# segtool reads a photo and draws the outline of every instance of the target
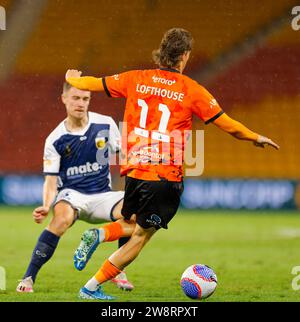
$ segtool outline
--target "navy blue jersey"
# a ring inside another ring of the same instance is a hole
[[[44,175],[58,175],[58,191],[67,188],[76,190],[82,193],[90,194],[111,191],[111,179],[109,165],[109,156],[111,151],[115,152],[119,150],[120,146],[120,133],[115,123],[111,117],[105,116],[97,113],[89,112],[89,121],[86,127],[79,132],[69,132],[65,126],[65,120],[59,124],[55,130],[50,134],[46,140],[44,154]]]

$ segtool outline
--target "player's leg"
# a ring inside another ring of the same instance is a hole
[[[96,274],[86,283],[84,287],[80,289],[79,296],[84,299],[102,299],[107,300],[114,299],[113,297],[105,294],[101,288],[101,284],[116,277],[118,275],[124,270],[126,266],[130,264],[138,255],[146,244],[154,234],[157,230],[153,227],[145,229],[140,226],[136,223],[135,229],[130,239],[124,246],[120,248],[111,255],[108,260],[106,260]]]
[[[126,182],[124,202],[122,213],[127,219],[132,213],[136,213],[136,227],[130,239],[126,244],[111,255],[104,263],[100,269],[95,275],[80,291],[79,296],[83,298],[85,294],[94,299],[102,299],[103,292],[100,286],[105,282],[115,277],[128,265],[136,258],[145,245],[159,228],[167,228],[168,223],[174,216],[178,208],[180,200],[180,196],[183,190],[182,183],[163,181],[148,181],[138,180],[131,178],[126,178]]]
[[[94,252],[100,243],[116,241],[123,237],[130,237],[135,227],[135,222],[122,219],[117,220],[117,221],[106,224],[101,227],[97,228],[92,228],[85,231],[82,236],[81,241],[74,254],[74,265],[77,270],[83,270]]]
[[[41,268],[53,255],[60,239],[60,238],[69,227],[73,224],[75,217],[75,211],[70,204],[63,201],[59,201],[54,207],[53,212],[53,216],[47,228],[43,231],[39,237],[35,247],[32,254],[31,260],[22,281],[21,281],[17,287],[17,292],[33,292],[33,285],[36,279],[37,275]]]
[[[108,242],[118,240],[123,237],[130,237],[134,228],[134,223],[120,220],[116,222],[117,219],[122,219],[121,210],[123,203],[124,191],[112,191],[95,195],[89,198],[89,210],[86,212],[87,216],[79,216],[79,219],[84,220],[90,223],[99,223],[105,221],[113,221],[100,227],[88,229],[83,233],[80,244],[76,250],[74,256],[74,264],[77,270],[83,270],[94,252],[100,243]]]
[[[113,265],[121,270],[122,270],[132,262],[139,254],[143,248],[157,230],[156,228],[152,227],[145,229],[136,223],[135,229],[130,239],[124,246],[120,248],[111,255],[108,260]],[[105,273],[102,275],[106,275]]]
[[[128,291],[132,291],[134,288],[134,287],[133,283],[129,281],[125,270],[122,270],[116,277],[111,279],[110,281],[117,287],[122,290]],[[118,240],[118,248],[120,248],[124,245],[129,241],[130,237],[123,237]]]
[[[55,205],[53,211],[53,216],[48,226],[47,225],[47,230],[60,237],[61,237],[74,222],[76,220],[76,216],[77,210],[74,209],[71,204],[62,200]]]
[[[112,214],[112,216],[114,220],[123,219],[123,216],[121,212],[122,211],[123,203],[123,199],[120,201],[119,201],[113,209]],[[133,224],[129,229],[130,229],[130,236],[126,237],[123,237],[119,238],[118,243],[118,248],[120,248],[128,242],[128,240],[129,240],[134,228]]]
[[[110,281],[116,285],[116,286],[122,290],[128,291],[132,291],[134,289],[134,285],[128,280],[125,270],[124,270],[114,278]],[[123,205],[123,198],[114,208],[112,212],[112,215],[114,219],[119,219],[123,218],[121,212]],[[127,237],[123,237],[119,238],[118,243],[118,248],[120,248],[124,245],[129,241],[131,235]],[[133,231],[133,226],[132,228],[132,233]]]

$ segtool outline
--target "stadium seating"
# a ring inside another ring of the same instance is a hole
[[[251,129],[259,133],[267,136],[271,138],[281,146],[280,152],[268,147],[264,149],[255,148],[252,144],[234,140],[230,135],[225,134],[212,125],[205,127],[205,164],[204,177],[213,177],[226,178],[235,176],[247,178],[251,177],[262,178],[291,178],[300,179],[300,173],[299,168],[300,156],[298,143],[300,139],[300,133],[298,127],[300,120],[300,114],[295,111],[300,103],[300,96],[296,97],[282,97],[281,99],[270,96],[257,104],[239,105],[234,106],[231,111],[230,116],[240,121]]]
[[[299,33],[291,28],[291,24],[286,24],[279,32],[275,33],[272,37],[270,37],[267,43],[267,46],[272,47],[278,47],[286,46],[290,47],[295,46],[299,46],[300,42],[300,39],[298,35]],[[292,16],[291,14],[291,18],[292,20]]]
[[[34,173],[40,173],[42,169],[42,156],[44,141],[50,133],[65,117],[65,108],[60,99],[62,88],[62,80],[55,77],[23,76],[15,77],[1,86],[0,87],[1,100],[6,103],[0,119],[1,136],[0,134],[0,143],[2,154],[0,161],[0,171]],[[106,98],[105,95],[93,95],[90,109],[105,114],[109,113],[117,122],[122,118],[123,108],[121,108],[122,101]]]
[[[263,25],[281,14],[293,1],[279,1],[265,0],[263,7],[260,1],[239,2],[235,1],[217,1],[213,3],[206,1],[187,1],[183,4],[181,0],[169,1],[155,0],[149,1],[132,0],[129,7],[127,1],[91,1],[77,0],[75,6],[72,2],[55,0],[48,2],[48,6],[39,21],[38,26],[19,57],[16,68],[17,72],[36,73],[62,73],[68,66],[80,67],[91,72],[104,73],[113,73],[122,69],[136,68],[151,64],[151,51],[158,47],[163,31],[178,25],[178,11],[180,11],[183,27],[191,31],[195,38],[194,62],[198,67],[204,61],[209,60],[263,26]]]
[[[187,70],[187,74],[201,66],[248,36],[276,17],[281,15],[294,1],[277,1],[265,0],[263,7],[259,1],[242,2],[234,1],[216,1],[213,5],[206,1],[186,1],[183,10],[181,0],[168,1],[156,0],[149,1],[132,0],[130,8],[122,1],[105,1],[102,10],[98,10],[100,1],[89,1],[77,0],[70,10],[70,2],[54,0],[49,2],[34,31],[18,57],[13,75],[7,82],[0,84],[1,99],[5,104],[0,120],[1,131],[0,142],[2,154],[0,161],[0,172],[39,173],[42,166],[41,162],[44,139],[64,116],[64,108],[59,99],[65,70],[70,67],[80,68],[87,73],[100,74],[111,74],[121,70],[151,66],[151,50],[157,47],[163,31],[178,23],[178,10],[182,10],[182,26],[191,31],[196,40],[191,62]],[[296,125],[300,120],[296,109],[300,102],[299,93],[299,81],[300,67],[297,62],[300,55],[300,44],[295,32],[287,25],[270,37],[265,43],[224,73],[220,72],[218,77],[208,87],[227,113],[253,130],[270,137],[281,145],[281,152],[256,149],[250,144],[233,140],[230,136],[225,135],[213,126],[205,127],[205,177],[269,177],[300,178],[300,173],[297,168],[300,158],[296,144],[300,138]],[[117,122],[123,118],[123,102],[119,100],[111,100],[102,95],[94,94],[91,105],[92,110],[112,115]],[[9,7],[12,2],[7,0],[5,4]],[[203,127],[196,123],[196,127]]]
[[[251,103],[258,102],[268,95],[281,96],[294,96],[299,94],[299,77],[300,67],[297,62],[300,54],[300,40],[297,45],[275,46],[266,46],[259,48],[253,53],[242,60],[225,73],[220,73],[212,85],[211,83],[209,88],[226,110],[231,109],[232,104],[239,103]]]
[[[2,0],[0,5],[6,9],[7,12],[10,8],[12,4],[12,1],[10,0]]]

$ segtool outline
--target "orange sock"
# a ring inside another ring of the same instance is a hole
[[[96,280],[101,284],[117,276],[121,271],[120,269],[115,266],[108,260],[106,260],[103,264],[102,266],[95,275]]]
[[[105,241],[113,241],[118,239],[123,236],[123,229],[120,223],[116,222],[112,222],[114,223],[107,224],[103,226],[103,227],[105,234]]]

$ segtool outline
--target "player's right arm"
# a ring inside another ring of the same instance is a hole
[[[34,221],[37,223],[42,223],[47,216],[50,210],[52,204],[55,198],[57,191],[57,176],[47,175],[45,178],[43,189],[43,205],[34,209],[33,214]]]
[[[51,134],[47,139],[45,143],[44,154],[43,160],[44,160],[43,166],[43,170],[45,177],[43,189],[43,205],[34,209],[33,214],[34,221],[37,223],[42,223],[47,216],[54,201],[57,193],[57,182],[59,173],[60,165],[60,160],[61,158],[54,145],[52,137],[51,138]]]
[[[82,90],[95,91],[105,91],[109,97],[128,97],[128,90],[129,84],[133,84],[133,79],[135,75],[135,71],[129,71],[114,75],[100,78],[93,77],[89,76],[81,77],[82,72],[77,70],[68,70],[66,74],[66,81],[71,85],[77,88]]]
[[[97,77],[87,76],[81,77],[82,72],[80,71],[71,69],[67,71],[65,77],[67,82],[71,85],[77,88],[82,90],[97,91],[104,91],[103,81],[102,78],[95,78]]]

